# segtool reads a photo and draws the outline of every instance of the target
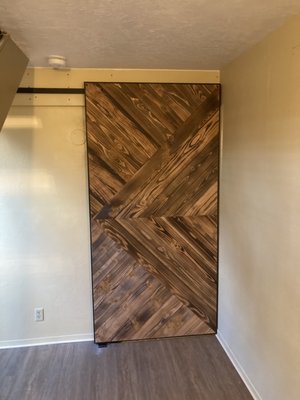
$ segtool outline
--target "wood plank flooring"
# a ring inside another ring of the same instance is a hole
[[[0,400],[7,400],[195,400],[248,400],[252,398],[215,337],[211,335],[133,342],[116,343],[104,348],[99,348],[91,342],[63,344],[0,350]]]

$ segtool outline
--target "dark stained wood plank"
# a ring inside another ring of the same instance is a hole
[[[199,106],[207,97],[208,95],[207,91],[203,89],[202,85],[190,85],[174,84],[175,89],[181,94],[182,98],[184,98],[189,104],[191,109],[193,110]],[[218,89],[217,85],[211,85],[211,92]]]
[[[97,141],[104,141],[104,137],[108,142],[108,150],[115,147],[118,151],[120,153],[136,164],[139,167],[143,165],[146,160],[150,158],[157,149],[155,143],[143,135],[143,133],[138,130],[133,121],[127,118],[118,108],[114,106],[104,93],[101,87],[89,85],[87,95],[88,97],[87,112],[89,116],[88,122],[92,124],[94,129],[97,131]],[[132,132],[130,136],[128,136],[128,131]]]
[[[148,185],[152,186],[153,182],[159,180],[160,186],[164,181],[166,185],[174,178],[169,173],[174,170],[173,164],[180,163],[179,168],[183,168],[186,154],[190,149],[191,145],[193,150],[199,153],[212,139],[216,138],[218,143],[218,93],[214,93],[207,99],[181,127],[176,134],[176,138],[172,144],[162,146],[144,165],[124,187],[111,201],[108,205],[104,206],[98,214],[97,218],[133,217],[137,213],[146,208],[144,202],[149,200],[149,190],[147,190]],[[216,150],[214,154],[214,159],[217,164],[218,161],[218,153]],[[141,208],[138,202],[139,199],[143,203]],[[168,162],[172,164],[168,170]],[[164,180],[160,179],[163,173]],[[214,128],[209,131],[210,126]],[[195,144],[194,137],[196,135]],[[157,189],[154,194],[156,195]]]
[[[171,131],[159,120],[155,116],[152,112],[142,101],[127,90],[126,84],[108,84],[102,83],[101,88],[110,99],[112,103],[116,106],[130,119],[138,126],[139,130],[145,134],[149,138],[155,142],[158,147],[168,138],[173,136]]]
[[[218,115],[215,115],[210,121],[193,136],[190,140],[186,140],[168,159],[164,158],[162,169],[151,174],[147,170],[144,177],[140,176],[141,181],[138,193],[130,194],[128,198],[118,210],[118,214],[112,216],[116,218],[162,216],[206,215],[207,212],[216,213],[217,209],[217,199],[218,166],[219,126]],[[124,187],[117,196],[125,190],[127,186]]]
[[[98,222],[109,237],[121,246],[128,252],[150,273],[154,275],[182,302],[190,307],[193,312],[203,319],[213,330],[216,328],[216,299],[217,283],[214,277],[216,273],[216,264],[217,250],[216,245],[213,253],[210,256],[210,262],[213,267],[214,273],[210,273],[191,257],[189,253],[184,247],[188,247],[188,241],[178,234],[176,239],[168,233],[168,229],[164,228],[160,221],[165,225],[169,222],[169,218],[153,218],[125,219],[114,219],[98,220]],[[201,224],[203,229],[208,230],[212,229],[211,221],[205,217],[197,217],[193,218],[193,225],[197,226]],[[206,245],[202,240],[202,248],[197,248],[198,253],[203,251],[202,249]],[[209,257],[209,249],[204,256]],[[209,224],[209,228],[205,228],[205,224]],[[204,254],[202,257],[202,266],[203,264]],[[190,228],[192,224],[189,220]],[[174,223],[173,231],[176,225]],[[216,231],[214,234],[216,240]]]
[[[134,174],[153,154],[157,149],[155,143],[147,138],[136,128],[135,124],[124,115],[109,101],[101,89],[96,85],[86,84],[86,101],[87,129],[88,133],[87,138],[89,166],[90,189],[91,195],[91,213],[93,217],[95,211],[108,202]],[[128,131],[132,133],[128,137]]]
[[[167,103],[172,105],[172,108],[175,108],[180,114],[180,110],[185,109],[191,114],[195,111],[203,101],[205,101],[210,93],[208,94],[206,90],[203,90],[202,85],[182,84],[168,84],[155,84],[159,91],[161,98],[163,104]],[[212,85],[212,91],[218,88],[216,86]]]
[[[114,140],[112,132],[108,135],[101,134],[98,124],[93,124],[89,122],[88,124],[88,128],[90,132],[95,132],[95,135],[89,135],[88,144],[89,150],[105,163],[110,170],[113,171],[116,176],[126,182],[135,174],[139,168],[139,166],[135,159],[130,158],[130,154],[126,148],[120,144],[120,149],[114,144]]]
[[[103,342],[208,333],[216,331],[217,283],[217,233],[219,146],[219,85],[176,84],[86,83],[87,126],[90,186],[95,333],[96,340]]]
[[[190,116],[191,112],[187,109],[180,106],[171,98],[167,98],[167,91],[164,85],[160,85],[164,96],[158,95],[158,93],[155,89],[159,85],[153,86],[142,84],[125,84],[126,89],[134,98],[139,99],[140,103],[144,104],[151,113],[153,117],[167,128],[169,132],[166,133],[166,138],[172,141],[173,135],[183,122]]]
[[[0,350],[0,384],[2,400],[166,400],[252,400],[251,396],[215,337],[211,335],[204,336],[121,343],[109,345],[106,349],[99,349],[92,342],[62,344]]]
[[[183,303],[163,284],[153,275],[144,268],[125,250],[116,242],[111,239],[102,229],[100,224],[94,225],[93,234],[94,239],[93,246],[94,261],[97,266],[93,272],[94,312],[95,338],[97,342],[109,341],[132,340],[141,338],[150,338],[197,334],[213,333],[212,329]]]
[[[122,188],[126,182],[112,171],[103,161],[102,159],[98,157],[92,152],[91,148],[89,148],[88,153],[89,175],[89,185],[90,203],[90,207],[91,215],[93,216],[98,213],[100,209],[112,199]]]
[[[187,259],[184,265],[187,265],[187,260],[191,259],[191,262],[196,264],[196,269],[201,277],[204,273],[203,279],[207,279],[209,283],[217,281],[217,273],[216,269],[217,257],[217,247],[216,243],[217,235],[217,223],[212,216],[203,216],[199,218],[189,217],[177,217],[159,218],[155,217],[155,221],[159,224],[160,230],[171,241],[171,245],[180,253],[183,253]]]

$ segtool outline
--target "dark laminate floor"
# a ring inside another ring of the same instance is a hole
[[[214,336],[193,337],[112,344],[102,350],[91,342],[53,345],[4,350],[0,350],[0,400],[92,400],[96,399],[113,400],[248,400],[252,398]]]

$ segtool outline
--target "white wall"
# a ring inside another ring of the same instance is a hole
[[[93,338],[89,232],[86,151],[84,142],[84,99],[82,95],[24,95],[17,95],[5,127],[0,135],[0,347],[27,344],[88,339]],[[211,71],[83,70],[78,69],[58,71],[46,69],[28,69],[20,86],[53,87],[82,87],[84,81],[130,81],[209,82],[214,83],[219,82],[219,71]],[[45,307],[45,321],[36,323],[33,319],[33,307]]]
[[[219,337],[256,393],[256,397],[265,400],[298,400],[300,391],[300,199],[300,15],[291,20],[249,51],[221,70],[221,82],[223,86],[223,157],[221,179],[220,239]]]

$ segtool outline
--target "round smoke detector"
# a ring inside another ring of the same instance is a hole
[[[54,55],[52,55],[48,57],[48,63],[50,67],[57,69],[61,69],[66,67],[66,58],[62,56]]]

